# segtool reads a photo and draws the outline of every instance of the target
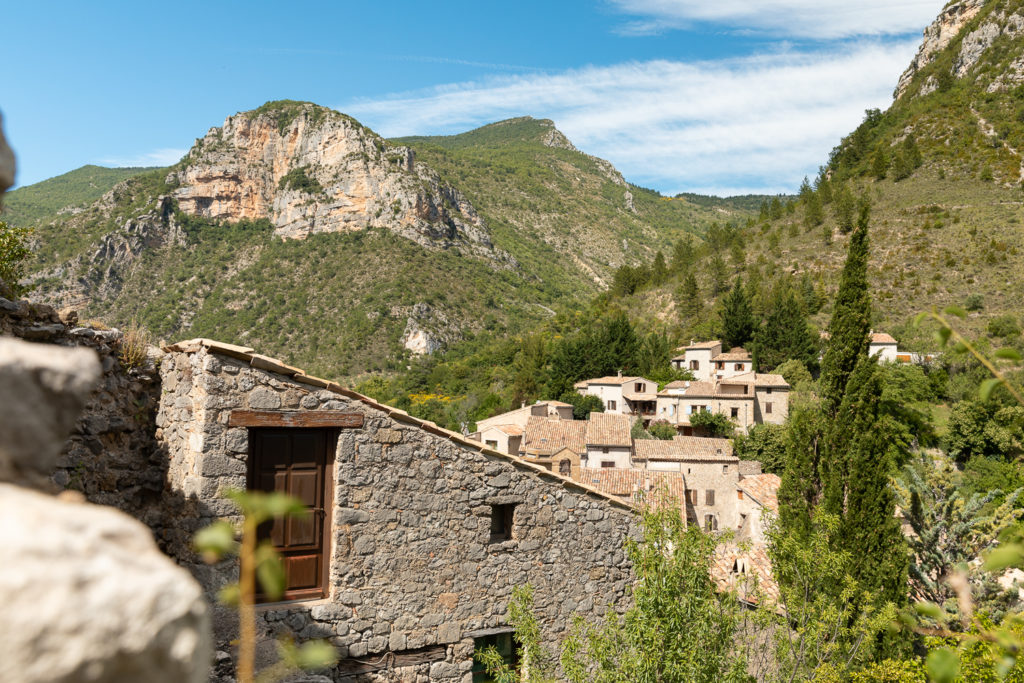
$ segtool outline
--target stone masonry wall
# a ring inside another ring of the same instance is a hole
[[[179,524],[178,558],[191,568],[210,595],[238,574],[233,564],[204,568],[183,544],[196,528],[233,511],[218,495],[227,487],[245,487],[248,431],[226,426],[231,410],[344,410],[364,414],[363,428],[340,430],[336,455],[329,599],[269,606],[261,612],[259,630],[268,638],[291,633],[301,639],[323,637],[336,644],[343,660],[386,661],[385,654],[444,645],[443,661],[353,677],[335,673],[336,680],[399,681],[471,681],[473,632],[504,625],[512,587],[532,583],[546,641],[559,641],[575,614],[597,619],[612,603],[622,606],[631,574],[623,543],[633,528],[633,512],[625,505],[524,464],[452,441],[357,399],[256,368],[250,363],[203,350],[165,354],[161,367],[163,390],[158,418],[158,437],[168,450],[170,487],[195,505],[195,517]],[[512,540],[489,544],[491,504],[517,503]],[[227,641],[236,628],[227,609],[214,618],[220,661],[231,661]]]

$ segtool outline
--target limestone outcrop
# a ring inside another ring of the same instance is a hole
[[[279,236],[300,239],[316,233],[358,231],[383,227],[427,247],[444,248],[459,245],[487,258],[512,263],[511,257],[493,247],[483,220],[463,194],[443,182],[434,171],[416,161],[410,148],[392,145],[350,117],[310,103],[272,102],[258,109],[229,117],[220,128],[213,128],[190,150],[182,168],[169,175],[169,182],[179,184],[173,195],[183,213],[228,221],[269,219]]]
[[[934,21],[923,31],[923,40],[915,56],[900,78],[894,95],[897,99],[903,96],[916,73],[930,63],[937,54],[945,48],[969,21],[975,17],[981,8],[984,0],[956,0],[945,7]]]

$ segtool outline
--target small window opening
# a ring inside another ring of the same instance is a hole
[[[705,531],[718,531],[718,524],[717,519],[714,515],[705,515]]]
[[[737,407],[732,407],[731,410],[731,418],[736,419],[738,419],[739,415],[739,408]]]
[[[772,392],[772,387],[767,387],[766,390],[766,394],[771,394]]]
[[[705,505],[711,506],[715,504],[715,494],[714,490],[706,490],[705,501]]]
[[[486,440],[485,443],[487,447],[497,450],[497,441],[495,440]]]
[[[744,494],[742,490],[737,490],[738,498],[738,500],[743,500],[744,498]]]
[[[772,414],[772,403],[769,402],[765,404],[765,413],[768,414]]]
[[[727,465],[723,465],[723,474],[728,474],[729,472],[729,466]]]
[[[480,652],[492,647],[497,651],[506,665],[515,672],[519,670],[518,652],[513,642],[513,633],[506,632],[474,638],[474,651]],[[487,673],[483,664],[474,658],[472,672],[472,683],[485,683],[493,680]]]
[[[614,468],[615,466],[615,462],[613,461],[601,461],[601,467],[604,468]]]
[[[514,520],[514,514],[515,504],[491,505],[491,518],[490,541],[491,543],[504,541],[512,538],[512,531]]]
[[[565,476],[569,476],[571,473],[571,461],[566,459],[559,462],[559,473]]]

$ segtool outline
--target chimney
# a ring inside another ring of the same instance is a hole
[[[621,367],[617,372],[618,379],[622,377],[622,372]]]

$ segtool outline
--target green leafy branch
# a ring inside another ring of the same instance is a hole
[[[280,660],[256,677],[255,668],[255,601],[257,581],[263,593],[272,601],[282,598],[286,585],[286,575],[281,558],[269,541],[258,542],[258,527],[271,519],[308,516],[309,511],[300,501],[284,494],[255,491],[231,490],[224,495],[237,504],[242,513],[241,534],[234,524],[224,520],[218,521],[202,529],[195,535],[194,545],[205,561],[212,564],[233,556],[239,557],[239,581],[223,587],[218,596],[220,603],[238,608],[240,624],[237,676],[239,683],[272,683],[297,670],[312,670],[325,668],[337,663],[337,654],[333,647],[322,641],[311,641],[298,646],[288,639],[278,642]]]

